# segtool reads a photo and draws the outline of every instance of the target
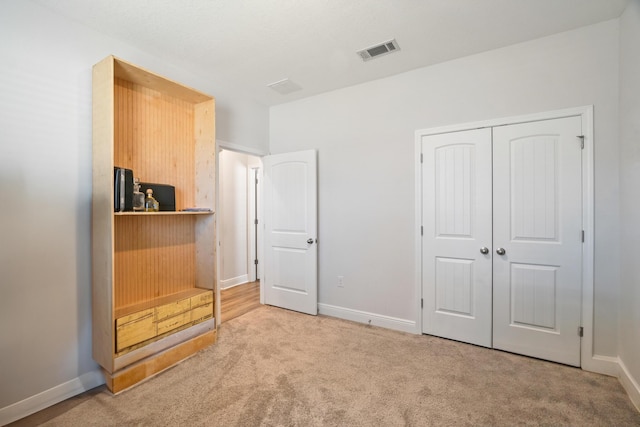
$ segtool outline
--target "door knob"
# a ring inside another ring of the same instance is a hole
[[[313,244],[314,242],[315,241],[311,238],[310,237],[307,241],[308,244]]]
[[[489,253],[489,249],[486,247],[482,247],[480,250],[481,254],[487,254]]]
[[[507,251],[503,248],[498,248],[496,251],[497,254],[500,255],[504,255],[506,252]]]

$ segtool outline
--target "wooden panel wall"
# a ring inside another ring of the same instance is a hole
[[[134,176],[139,177],[141,181],[173,185],[176,189],[176,210],[195,206],[195,159],[194,104],[124,80],[115,79],[115,132],[114,165],[134,170]]]
[[[196,215],[168,215],[141,214],[137,215],[115,215],[114,294],[115,307],[120,308],[172,294],[193,288],[195,284],[195,227]]]

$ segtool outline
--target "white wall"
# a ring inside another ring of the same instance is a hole
[[[319,303],[328,305],[412,322],[418,322],[414,278],[414,132],[418,129],[498,118],[593,104],[595,109],[595,224],[595,353],[614,357],[618,350],[618,310],[620,271],[616,261],[619,257],[618,190],[618,21],[614,20],[545,38],[456,60],[270,108],[270,149],[273,154],[312,148],[319,149]],[[337,275],[344,276],[344,288],[337,287]],[[378,60],[393,60],[393,55]]]
[[[631,380],[635,382],[636,394],[629,392],[640,410],[640,265],[638,261],[640,238],[640,190],[638,186],[640,182],[640,10],[640,0],[631,0],[620,21],[620,156],[621,230],[621,264],[620,337],[619,356]]]
[[[268,133],[268,110],[248,99],[238,99],[224,87],[216,85],[214,76],[198,76],[154,58],[120,41],[109,38],[58,16],[35,4],[20,0],[3,0],[0,4],[0,182],[0,388],[0,425],[45,403],[49,404],[101,381],[91,356],[90,249],[91,151],[91,73],[93,65],[111,53],[217,97],[217,137],[266,152]]]
[[[218,209],[220,252],[220,286],[222,290],[248,281],[249,274],[248,265],[248,194],[247,180],[248,158],[247,154],[224,150],[219,153],[219,189],[220,193],[219,197],[220,205]]]

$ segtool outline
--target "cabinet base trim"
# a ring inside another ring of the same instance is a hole
[[[199,351],[215,343],[217,336],[217,330],[211,330],[201,335],[191,339],[159,353],[148,357],[124,369],[111,374],[103,370],[107,387],[114,394],[121,392],[146,379],[158,374],[180,362],[194,355]]]

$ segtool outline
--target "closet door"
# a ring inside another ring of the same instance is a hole
[[[484,346],[491,347],[492,298],[491,231],[491,129],[477,129],[444,134],[424,136],[422,140],[422,223],[424,228],[422,242],[423,332],[430,334]]]
[[[493,344],[495,348],[576,366],[580,366],[580,340],[578,333],[581,317],[582,222],[581,177],[581,117],[571,117],[559,119],[496,127],[493,132],[493,230],[494,234],[493,269]]]

